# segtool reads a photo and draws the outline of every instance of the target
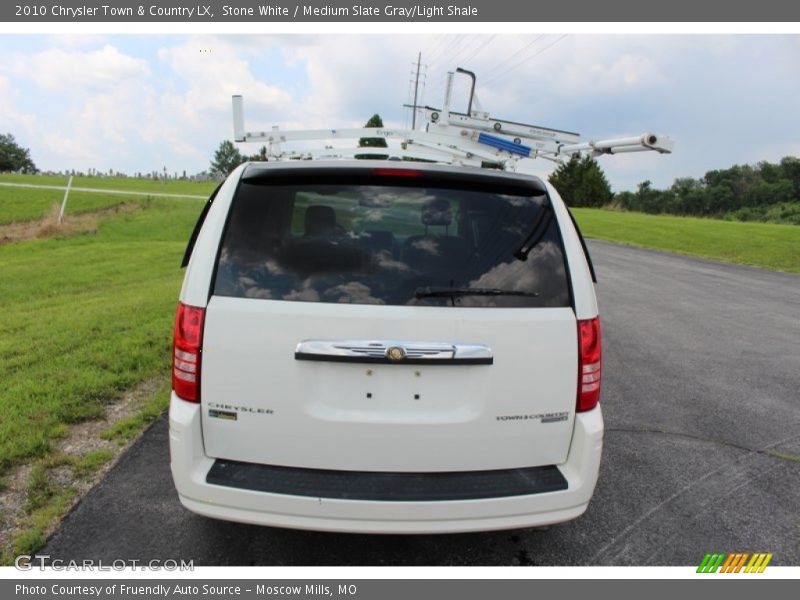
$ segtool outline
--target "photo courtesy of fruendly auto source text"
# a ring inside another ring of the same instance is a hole
[[[353,600],[510,598],[607,593],[650,597],[792,595],[800,569],[800,6],[780,1],[569,2],[224,0],[38,1],[0,5],[0,597],[20,600],[336,599]]]

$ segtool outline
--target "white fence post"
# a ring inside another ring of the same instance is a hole
[[[59,225],[62,222],[69,194],[73,179],[73,176],[71,175],[68,181],[63,200],[61,206],[58,221]]]

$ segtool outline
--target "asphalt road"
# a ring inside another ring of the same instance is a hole
[[[599,296],[604,332],[604,373],[602,402],[607,426],[600,480],[590,508],[579,520],[545,529],[439,536],[378,536],[329,534],[257,527],[216,521],[191,514],[180,506],[169,475],[166,418],[154,425],[67,518],[40,553],[63,559],[192,559],[198,565],[697,565],[706,551],[774,552],[773,565],[800,565],[800,276],[594,242],[591,249],[600,279]]]

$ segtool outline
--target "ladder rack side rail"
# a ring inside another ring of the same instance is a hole
[[[270,144],[297,141],[319,141],[339,139],[357,139],[365,137],[392,139],[407,143],[412,142],[435,144],[444,148],[455,149],[483,157],[487,160],[495,161],[499,159],[519,158],[514,154],[482,144],[471,138],[479,136],[477,132],[468,136],[454,135],[445,135],[423,131],[395,130],[384,128],[348,128],[344,129],[320,130],[286,130],[274,129],[268,132],[253,133],[249,132],[245,134],[245,142],[266,142]],[[539,142],[533,145],[540,152],[558,154],[558,146],[551,142]]]
[[[420,150],[387,148],[385,152],[376,152],[377,148],[365,148],[337,148],[315,149],[285,153],[274,158],[285,159],[299,159],[310,157],[319,159],[330,158],[352,158],[357,155],[370,154],[384,154],[393,157],[420,159],[437,163],[456,161],[462,162],[467,161],[480,167],[481,159],[471,159],[465,156],[459,156],[441,151],[427,151],[423,148]]]
[[[473,148],[445,147],[438,146],[423,142],[418,142],[410,141],[409,145],[419,146],[440,152],[446,156],[451,160],[455,159],[460,161],[467,160],[475,160],[478,164],[484,161],[489,162],[504,162],[518,158],[513,156],[506,152],[493,153],[486,148],[480,147],[476,149]]]
[[[558,130],[532,125],[519,124],[492,118],[486,119],[454,113],[449,113],[448,117],[431,118],[433,113],[439,114],[438,111],[426,109],[428,121],[441,126],[459,127],[519,138],[554,142],[559,143],[579,143],[581,139],[580,135],[576,133]]]

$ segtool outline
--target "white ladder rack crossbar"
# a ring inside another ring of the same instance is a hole
[[[472,109],[470,115],[449,111],[453,73],[448,73],[445,103],[441,110],[424,106],[424,113],[429,123],[424,130],[393,129],[388,127],[296,130],[283,130],[276,126],[267,131],[249,132],[245,131],[243,100],[241,94],[232,97],[235,142],[265,143],[267,157],[276,160],[331,158],[343,158],[366,154],[427,160],[452,164],[481,166],[484,162],[499,164],[505,169],[514,170],[518,160],[525,158],[543,158],[559,162],[575,157],[648,151],[671,153],[674,144],[672,139],[666,136],[649,133],[631,137],[583,142],[577,133],[492,118],[485,112]],[[387,147],[375,147],[341,148],[328,146],[306,150],[284,151],[281,144],[297,142],[325,142],[362,138],[381,138],[387,140]],[[389,139],[399,143],[399,148],[388,145]]]

